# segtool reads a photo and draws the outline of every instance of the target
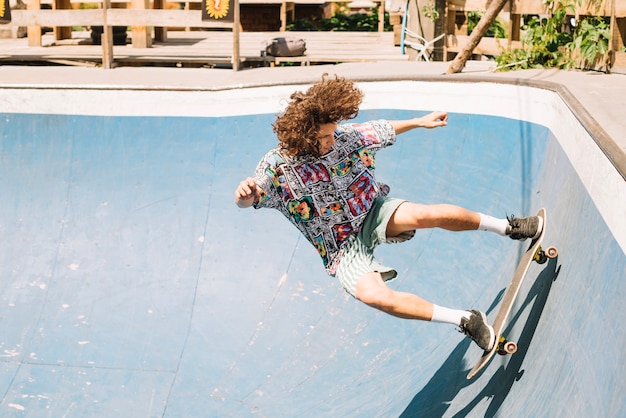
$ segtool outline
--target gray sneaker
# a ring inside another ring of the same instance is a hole
[[[486,351],[488,351],[492,349],[495,343],[496,337],[492,326],[488,324],[486,316],[483,312],[475,310],[470,310],[471,315],[469,319],[463,318],[459,327],[461,332],[470,338],[481,348]]]
[[[507,218],[509,224],[506,233],[510,238],[516,240],[535,239],[541,234],[543,226],[543,219],[537,216],[531,216],[523,218],[517,218],[513,215]]]

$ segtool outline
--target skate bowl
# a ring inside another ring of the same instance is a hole
[[[626,294],[626,186],[621,175],[565,99],[556,90],[505,83],[408,80],[360,82],[366,98],[357,120],[406,118],[441,109],[451,112],[448,127],[402,134],[395,145],[377,153],[378,178],[391,186],[391,195],[423,203],[452,203],[497,216],[530,214],[545,206],[549,217],[544,245],[558,247],[559,256],[543,265],[532,264],[505,333],[520,346],[516,355],[496,358],[472,381],[465,377],[482,352],[451,326],[395,319],[354,301],[324,271],[316,251],[275,211],[236,208],[232,195],[239,181],[252,174],[257,162],[276,143],[270,124],[290,93],[307,85],[290,85],[207,91],[93,88],[0,88],[1,145],[0,176],[0,258],[0,417],[265,417],[614,416],[625,416],[626,333],[619,331]],[[457,233],[420,230],[411,242],[380,248],[377,256],[400,273],[390,285],[448,307],[485,309],[492,320],[517,263],[527,245],[484,232]]]

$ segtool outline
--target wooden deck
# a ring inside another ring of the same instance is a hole
[[[402,55],[400,47],[394,46],[393,32],[240,32],[240,54],[242,66],[265,66],[285,64],[291,62],[303,64],[354,62],[407,61],[409,55]],[[232,31],[168,31],[168,40],[164,42],[154,42],[151,48],[133,48],[129,39],[127,45],[113,47],[114,64],[119,65],[187,66],[191,67],[232,65],[233,41]],[[102,61],[102,46],[91,45],[90,32],[74,32],[71,39],[55,41],[51,33],[44,35],[41,47],[29,47],[26,39],[0,39],[0,64],[12,63],[41,62],[59,63],[73,65],[100,65]],[[307,51],[304,57],[278,59],[262,56],[267,41],[279,36],[296,37],[306,39]]]

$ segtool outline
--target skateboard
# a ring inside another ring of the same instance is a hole
[[[467,376],[469,380],[485,367],[496,353],[500,355],[512,354],[517,351],[517,342],[509,341],[502,334],[505,325],[530,265],[534,261],[540,264],[544,263],[550,258],[554,258],[558,255],[558,251],[556,247],[549,247],[544,251],[541,246],[546,228],[546,210],[542,208],[536,215],[543,219],[543,228],[539,237],[532,241],[529,248],[524,254],[517,267],[510,285],[505,294],[500,308],[494,321],[493,326],[494,332],[498,339],[496,343],[492,349],[484,352],[482,356]]]

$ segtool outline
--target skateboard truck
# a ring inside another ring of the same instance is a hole
[[[501,355],[514,354],[517,350],[517,343],[512,341],[508,341],[503,335],[501,335],[498,341],[497,349],[496,350],[497,354]]]
[[[552,246],[547,248],[544,252],[543,248],[540,245],[534,255],[533,260],[540,264],[544,264],[548,259],[552,259],[557,257],[558,253],[558,249]]]

